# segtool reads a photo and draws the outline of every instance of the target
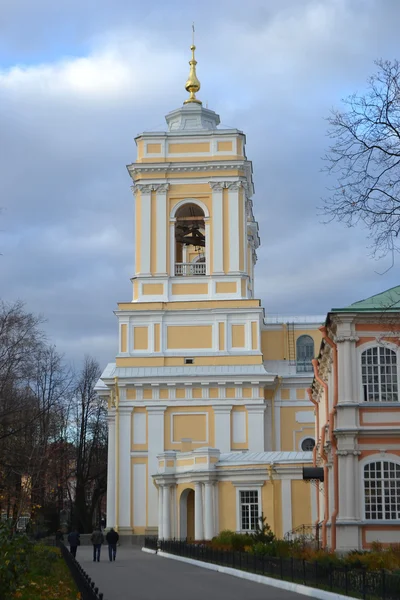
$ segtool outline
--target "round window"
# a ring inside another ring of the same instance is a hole
[[[312,438],[307,438],[303,440],[301,444],[301,450],[304,451],[312,451],[315,446],[315,440]]]

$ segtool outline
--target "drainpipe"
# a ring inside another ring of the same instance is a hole
[[[313,397],[311,388],[307,388],[307,393],[311,402],[314,404],[316,412],[316,430],[318,436],[319,430],[319,408],[318,403]],[[316,489],[316,496],[317,514],[317,518],[315,522],[316,531],[319,525],[320,509],[320,496],[319,485]],[[317,463],[317,444],[315,444],[313,450],[313,466],[316,467]],[[317,442],[318,444],[318,439]]]
[[[329,417],[329,435],[331,443],[333,455],[333,470],[334,492],[334,510],[331,517],[331,542],[332,550],[336,550],[336,522],[339,509],[339,491],[338,468],[337,441],[333,434],[334,420],[336,413],[336,408],[338,401],[338,371],[337,348],[336,344],[328,335],[326,327],[321,327],[320,330],[323,333],[323,337],[333,350],[334,383],[333,407]]]
[[[329,516],[329,485],[327,461],[327,456],[324,449],[325,443],[325,432],[326,424],[324,424],[321,429],[321,437],[320,452],[324,462],[324,488],[325,492],[324,503],[324,518],[322,524],[322,545],[324,549],[327,544],[327,533],[326,529]],[[320,378],[318,370],[318,360],[313,358],[312,363],[314,370],[314,377],[324,389],[325,393],[325,406],[326,416],[329,425],[329,405],[328,384]]]

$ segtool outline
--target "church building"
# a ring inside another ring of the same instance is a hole
[[[319,517],[317,488],[303,479],[303,468],[315,463],[315,408],[307,393],[313,382],[313,360],[321,343],[323,316],[281,318],[266,314],[254,292],[254,274],[259,238],[251,161],[246,157],[246,136],[238,129],[219,128],[220,117],[197,99],[200,84],[196,75],[195,46],[191,47],[190,75],[186,85],[189,96],[182,106],[166,115],[166,131],[144,132],[136,137],[137,161],[128,166],[134,197],[135,225],[135,260],[131,299],[118,304],[119,345],[115,360],[106,366],[96,391],[108,400],[109,453],[108,457],[107,524],[126,536],[157,535],[162,538],[210,539],[224,528],[241,532],[252,531],[262,514],[279,537],[303,525],[312,525]]]

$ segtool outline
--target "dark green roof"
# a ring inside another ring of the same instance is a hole
[[[363,300],[358,301],[344,308],[334,308],[329,312],[396,312],[400,311],[400,286],[396,286],[379,294],[375,295]]]

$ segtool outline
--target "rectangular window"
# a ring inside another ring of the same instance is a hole
[[[246,491],[240,491],[240,521],[241,531],[254,531],[256,527],[259,517],[259,498],[257,490],[248,490]]]
[[[397,357],[394,351],[386,347],[373,347],[364,351],[361,356],[362,379],[363,391],[363,399],[367,402],[398,402]]]
[[[365,518],[368,520],[396,520],[400,519],[400,465],[386,461],[378,461],[378,462],[366,464],[364,468],[364,487],[365,509]]]

